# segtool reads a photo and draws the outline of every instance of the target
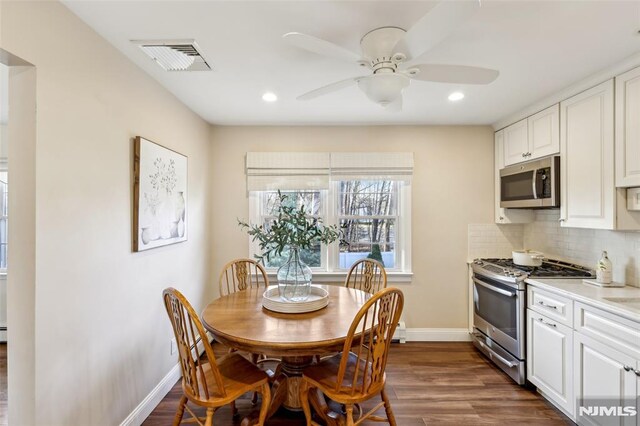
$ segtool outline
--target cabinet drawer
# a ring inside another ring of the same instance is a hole
[[[575,330],[637,359],[640,359],[640,324],[576,301],[575,306]]]
[[[528,287],[528,306],[531,310],[544,315],[569,327],[573,327],[573,300],[541,289],[530,285]]]

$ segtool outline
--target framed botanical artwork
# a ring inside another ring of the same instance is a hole
[[[187,157],[139,136],[134,139],[134,200],[133,223],[133,250],[137,252],[181,242],[187,240],[188,219],[187,208],[188,192],[187,194],[188,164]]]

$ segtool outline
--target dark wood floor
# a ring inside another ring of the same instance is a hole
[[[387,389],[398,425],[402,426],[446,424],[450,425],[509,424],[565,425],[573,423],[535,392],[516,385],[504,374],[475,351],[471,343],[419,343],[393,344],[387,368]],[[179,381],[142,425],[149,426],[170,425],[182,393]],[[228,406],[215,413],[214,425],[239,425],[242,417],[251,411],[250,400],[242,399],[237,404],[241,415],[232,419]],[[284,426],[305,425],[304,415],[280,410],[267,424]],[[216,344],[216,352],[224,353],[225,348]],[[376,401],[371,401],[363,407],[375,405]]]
[[[8,422],[7,385],[7,343],[0,343],[0,426],[7,426]]]

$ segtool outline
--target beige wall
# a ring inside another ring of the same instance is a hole
[[[389,151],[414,152],[415,163],[412,202],[413,283],[397,284],[407,295],[404,316],[409,328],[467,328],[467,228],[469,223],[488,223],[493,221],[493,132],[490,127],[388,127],[214,127],[212,134],[211,165],[211,181],[213,185],[212,266],[215,274],[229,259],[248,255],[248,238],[236,227],[236,218],[248,218],[248,203],[244,170],[244,159],[247,151]]]
[[[209,165],[210,126],[187,108],[57,2],[2,2],[2,48],[34,64],[37,71],[37,109],[35,252],[36,258],[35,423],[41,425],[111,425],[120,423],[176,363],[175,355],[170,355],[170,328],[161,299],[161,290],[171,284],[183,290],[199,310],[212,296],[209,284],[209,204],[210,188]],[[132,171],[132,138],[139,134],[189,156],[189,241],[139,254],[131,253]],[[31,425],[26,414],[11,424]]]

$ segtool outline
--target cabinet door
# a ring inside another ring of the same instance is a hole
[[[503,164],[506,166],[525,161],[529,159],[525,154],[529,153],[528,142],[528,128],[527,119],[522,120],[509,126],[504,129],[504,151]]]
[[[595,407],[627,407],[631,405],[636,406],[637,386],[637,378],[633,371],[636,361],[631,357],[607,346],[589,337],[576,332],[574,338],[575,389],[577,398],[576,415],[579,424],[594,425],[636,426],[636,416],[599,416],[593,411]]]
[[[495,133],[494,158],[494,179],[495,187],[494,198],[495,204],[494,208],[495,218],[495,223],[500,224],[527,223],[533,222],[534,212],[531,210],[527,210],[505,209],[500,207],[500,200],[501,196],[500,191],[500,169],[502,169],[504,165],[503,161],[504,157],[504,129]]]
[[[561,218],[562,226],[585,228],[614,229],[615,225],[614,146],[614,106],[613,79],[596,86],[561,103]]]
[[[528,118],[528,130],[529,152],[532,154],[526,159],[535,159],[550,155],[559,153],[560,149],[560,135],[559,126],[560,122],[559,115],[559,103]]]
[[[616,132],[615,138],[616,160],[616,187],[627,187],[640,186],[640,68],[636,68],[615,78],[616,94],[616,108],[615,112]]]
[[[572,356],[573,345],[572,341],[573,333],[572,329],[533,311],[528,308],[527,313],[527,379],[541,390],[545,395],[572,416],[574,411]]]

